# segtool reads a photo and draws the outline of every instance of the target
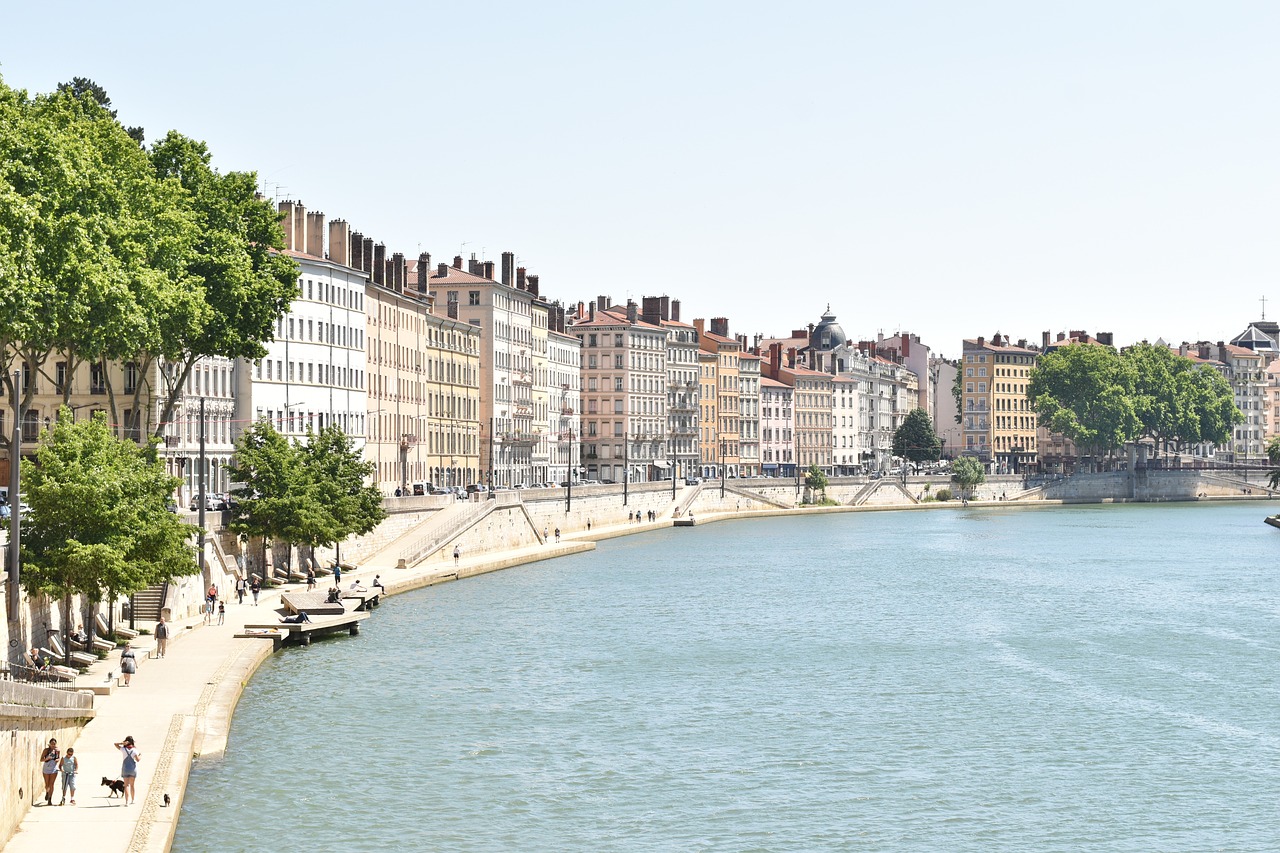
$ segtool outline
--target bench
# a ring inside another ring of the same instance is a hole
[[[347,611],[341,602],[333,603],[327,602],[327,593],[319,592],[292,592],[282,594],[281,601],[285,610],[290,614],[295,614],[303,610],[312,618],[324,615],[342,615]]]
[[[95,614],[95,623],[100,634],[104,636],[108,636],[113,633],[109,628],[106,620],[102,614]],[[140,632],[126,627],[118,626],[115,629],[115,634],[120,637],[131,640],[139,636]]]
[[[97,662],[98,656],[78,651],[71,651],[70,658],[79,668],[85,668]],[[58,635],[51,633],[48,638],[48,643],[50,648],[55,654],[55,659],[60,660],[66,660],[67,656]]]

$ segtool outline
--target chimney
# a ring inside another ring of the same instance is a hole
[[[634,325],[637,321],[637,305],[634,301],[629,299],[626,306],[627,317],[628,323]]]
[[[1025,338],[1018,340],[1018,346],[1025,349],[1027,346],[1027,342]]]
[[[417,283],[416,281],[418,293],[424,296],[429,292],[429,279],[431,260],[430,254],[424,252],[419,255],[416,273]]]
[[[495,263],[491,261],[485,261],[483,264],[483,274],[485,279],[494,280]]]
[[[601,295],[603,296],[597,296],[596,302],[597,310],[602,312],[607,310],[609,306],[610,297]]]
[[[665,296],[660,297],[660,305],[659,314],[662,320],[670,320],[670,298],[664,295]]]
[[[477,260],[475,253],[472,253],[470,258],[468,261],[468,268],[467,270],[470,274],[480,276],[482,273],[481,263]]]
[[[501,256],[501,283],[509,287],[514,286],[513,276],[514,272],[514,253],[510,252],[503,252]]]
[[[812,336],[815,326],[813,323],[809,323],[807,327],[807,333],[805,336],[808,343],[812,346]]]
[[[460,270],[462,269],[462,265],[463,259],[460,255],[456,255],[453,260],[453,268]]]
[[[702,318],[694,318],[693,324],[698,333],[699,337],[705,334],[705,320]]]
[[[1097,339],[1099,343],[1109,346],[1113,346],[1113,332],[1100,332],[1097,333]]]
[[[539,276],[536,274],[531,274],[526,276],[526,286],[529,293],[535,297],[539,297]]]
[[[661,312],[661,299],[657,297],[644,296],[641,302],[642,307],[641,314],[642,319],[647,323],[653,325],[659,325],[662,319]]]
[[[323,258],[325,219],[323,212],[308,213],[306,217],[308,254],[316,257]]]
[[[777,380],[779,375],[779,370],[781,366],[782,352],[782,347],[780,342],[774,342],[770,344],[769,353],[769,374],[773,379]]]
[[[763,334],[757,333],[754,336],[753,341],[752,352],[758,355],[760,354],[760,344],[763,338]]]
[[[792,368],[796,368],[797,348],[793,347],[789,347],[787,352],[788,358],[788,367]]]
[[[1047,350],[1050,345],[1050,339],[1051,335],[1050,331],[1043,331],[1042,334],[1042,350]]]
[[[1083,340],[1087,338],[1087,331],[1083,330],[1072,330],[1070,333],[1070,337],[1078,339]]]
[[[281,215],[281,226],[284,233],[284,247],[288,250],[295,250],[299,241],[294,228],[295,216],[294,212],[295,204],[292,200],[286,200],[277,203],[278,211]]]
[[[444,278],[448,276],[449,265],[443,262],[439,262],[437,270],[437,277]]]
[[[392,265],[394,273],[394,289],[399,293],[403,293],[405,288],[406,280],[406,262],[403,253],[393,253],[392,261]]]
[[[374,240],[370,237],[362,237],[361,243],[362,263],[361,269],[368,275],[372,276],[374,268]]]
[[[728,324],[727,318],[721,317],[715,317],[711,319],[711,332],[722,337],[729,337]]]
[[[516,270],[516,286],[518,290],[527,290],[526,273],[526,267],[518,267]]]
[[[680,300],[671,300],[670,307],[670,320],[674,322],[680,322]]]
[[[329,251],[330,259],[343,266],[352,266],[350,228],[345,221],[341,219],[330,221],[328,226],[329,236]]]
[[[593,302],[589,304],[589,311],[587,319],[594,321],[596,312],[596,304],[597,303]]]
[[[577,308],[576,316],[579,321],[585,318],[586,314],[586,307],[585,302],[579,301]]]
[[[985,339],[982,335],[977,338],[977,343],[979,347],[985,346]]]
[[[373,246],[372,271],[375,284],[386,285],[386,273],[387,269],[386,262],[386,249],[385,244],[379,243]]]

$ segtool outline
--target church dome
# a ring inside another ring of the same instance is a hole
[[[811,338],[811,348],[820,351],[828,351],[833,350],[847,343],[847,337],[843,329],[836,321],[835,315],[831,313],[829,304],[827,309],[821,317],[820,323],[814,328]]]

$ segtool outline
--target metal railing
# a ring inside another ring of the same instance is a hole
[[[34,684],[44,687],[75,692],[78,688],[75,684],[75,677],[53,669],[52,665],[36,668],[28,666],[15,664],[9,664],[6,669],[0,670],[0,679]]]

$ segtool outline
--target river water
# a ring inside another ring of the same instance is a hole
[[[596,551],[390,598],[355,638],[343,636],[276,655],[254,677],[235,716],[227,756],[194,767],[174,850],[707,851],[1182,851],[1280,850],[1280,681],[1276,674],[1280,597],[1275,558],[1280,532],[1261,523],[1269,508],[1253,504],[1128,506],[842,514],[723,523],[605,541]]]

